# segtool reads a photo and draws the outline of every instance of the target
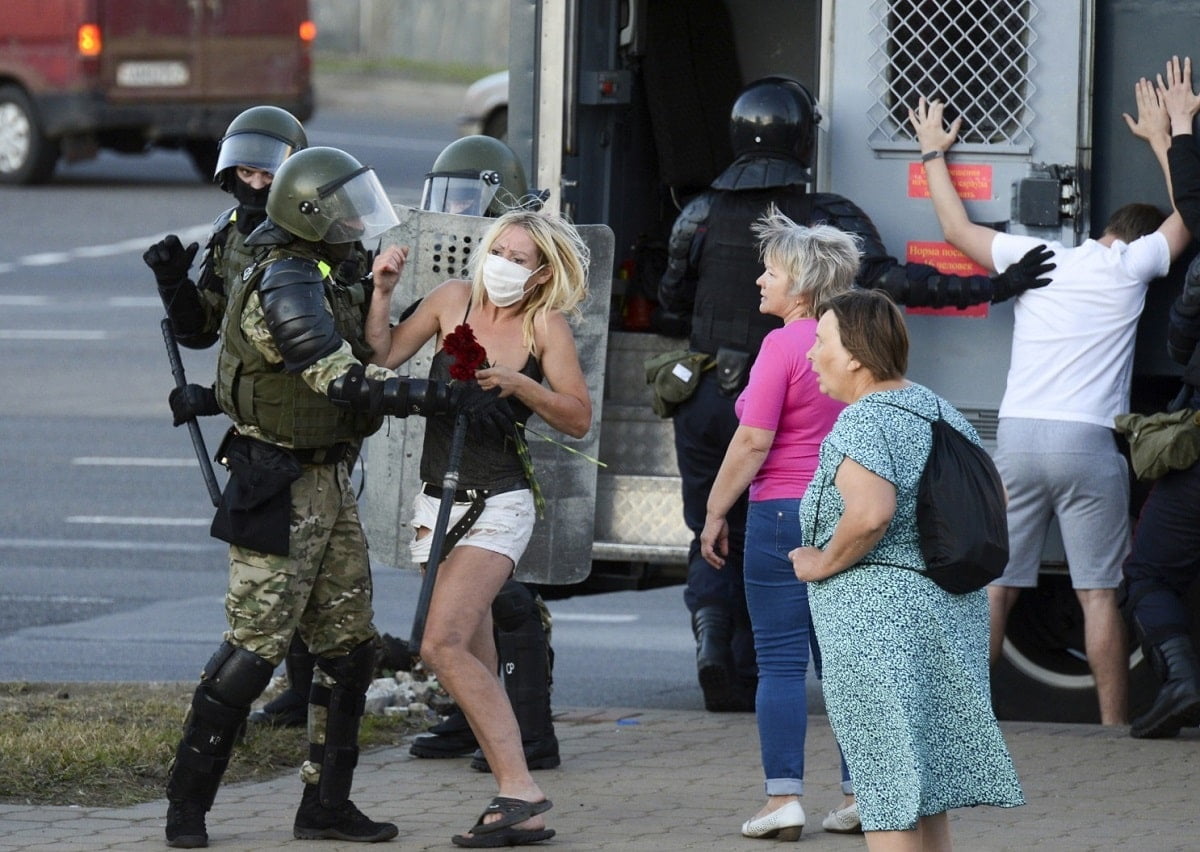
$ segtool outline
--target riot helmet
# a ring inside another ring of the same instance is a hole
[[[311,147],[298,152],[285,160],[276,173],[269,192],[266,211],[271,220],[301,239],[337,244],[372,239],[399,223],[394,209],[372,168],[361,164],[351,155],[339,149],[326,147]]]
[[[518,157],[504,142],[491,136],[475,135],[460,138],[451,143],[439,154],[425,180],[420,209],[439,212],[496,217],[511,209],[522,207],[538,209],[547,194],[529,193],[524,170]]]
[[[235,168],[240,165],[269,172],[275,174],[285,159],[295,152],[307,147],[306,135],[300,122],[289,112],[278,107],[265,105],[253,107],[243,111],[231,122],[219,143],[218,157],[213,180],[226,192],[233,192],[236,186]]]
[[[770,76],[755,81],[746,86],[735,100],[731,112],[730,128],[731,140],[735,156],[758,154],[770,154],[794,158],[809,167],[815,141],[816,127],[820,120],[816,100],[805,86],[792,78],[780,76]]]

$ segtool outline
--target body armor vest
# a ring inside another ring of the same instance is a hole
[[[289,257],[302,257],[314,262],[314,275],[321,275],[325,296],[332,307],[336,332],[350,344],[356,358],[365,363],[373,353],[362,334],[369,299],[362,284],[340,285],[330,277],[328,265],[319,259],[313,244],[295,242],[271,249],[259,263],[248,266],[239,277],[225,282],[229,288],[228,305],[223,322],[215,388],[219,405],[236,423],[254,426],[270,441],[295,448],[327,447],[340,442],[356,442],[380,428],[382,418],[338,408],[324,395],[312,390],[299,374],[286,373],[281,363],[270,363],[242,332],[241,320],[250,296],[275,263]]]
[[[773,201],[784,214],[799,224],[808,224],[811,206],[809,197],[801,187],[789,188],[773,187],[746,191],[714,193],[699,261],[692,325],[691,345],[694,350],[714,354],[722,346],[738,349],[756,358],[764,336],[782,325],[780,318],[759,313],[760,292],[755,282],[764,268],[750,226],[764,214]]]

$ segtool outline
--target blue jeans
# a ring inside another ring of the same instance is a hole
[[[801,545],[799,498],[758,501],[749,503],[744,563],[745,591],[754,637],[758,669],[756,711],[767,796],[802,795],[807,714],[806,677],[811,646],[815,672],[820,676],[820,651],[811,627],[807,585],[797,580],[787,553]],[[843,793],[852,791],[844,758],[841,762]]]

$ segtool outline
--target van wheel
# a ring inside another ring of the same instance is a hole
[[[0,184],[34,184],[46,182],[53,173],[58,157],[57,143],[45,136],[38,122],[32,103],[22,89],[13,85],[0,86]]]
[[[205,182],[211,182],[214,177],[214,173],[218,158],[218,141],[209,139],[190,139],[185,144],[185,148],[196,170]]]
[[[488,117],[484,123],[483,130],[483,135],[490,136],[507,143],[508,119],[507,108],[503,107],[492,112]]]
[[[994,710],[998,719],[1073,723],[1099,723],[1099,715],[1094,681],[1084,653],[1083,616],[1069,579],[1065,574],[1041,574],[1038,588],[1023,590],[1009,616],[1001,658],[992,666],[991,683]],[[1157,690],[1157,682],[1129,630],[1129,701],[1131,718],[1145,710]]]

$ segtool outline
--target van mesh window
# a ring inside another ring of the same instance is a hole
[[[1033,140],[1028,130],[1035,116],[1029,104],[1035,87],[1030,79],[1035,65],[1030,49],[1037,36],[1030,25],[1037,12],[1030,0],[879,0],[873,4],[872,91],[876,100],[869,114],[873,125],[871,142],[881,148],[899,147],[894,143],[915,143],[915,136],[908,122],[907,111],[921,95],[947,102],[947,118],[963,117],[959,145],[980,145],[1027,149]]]

